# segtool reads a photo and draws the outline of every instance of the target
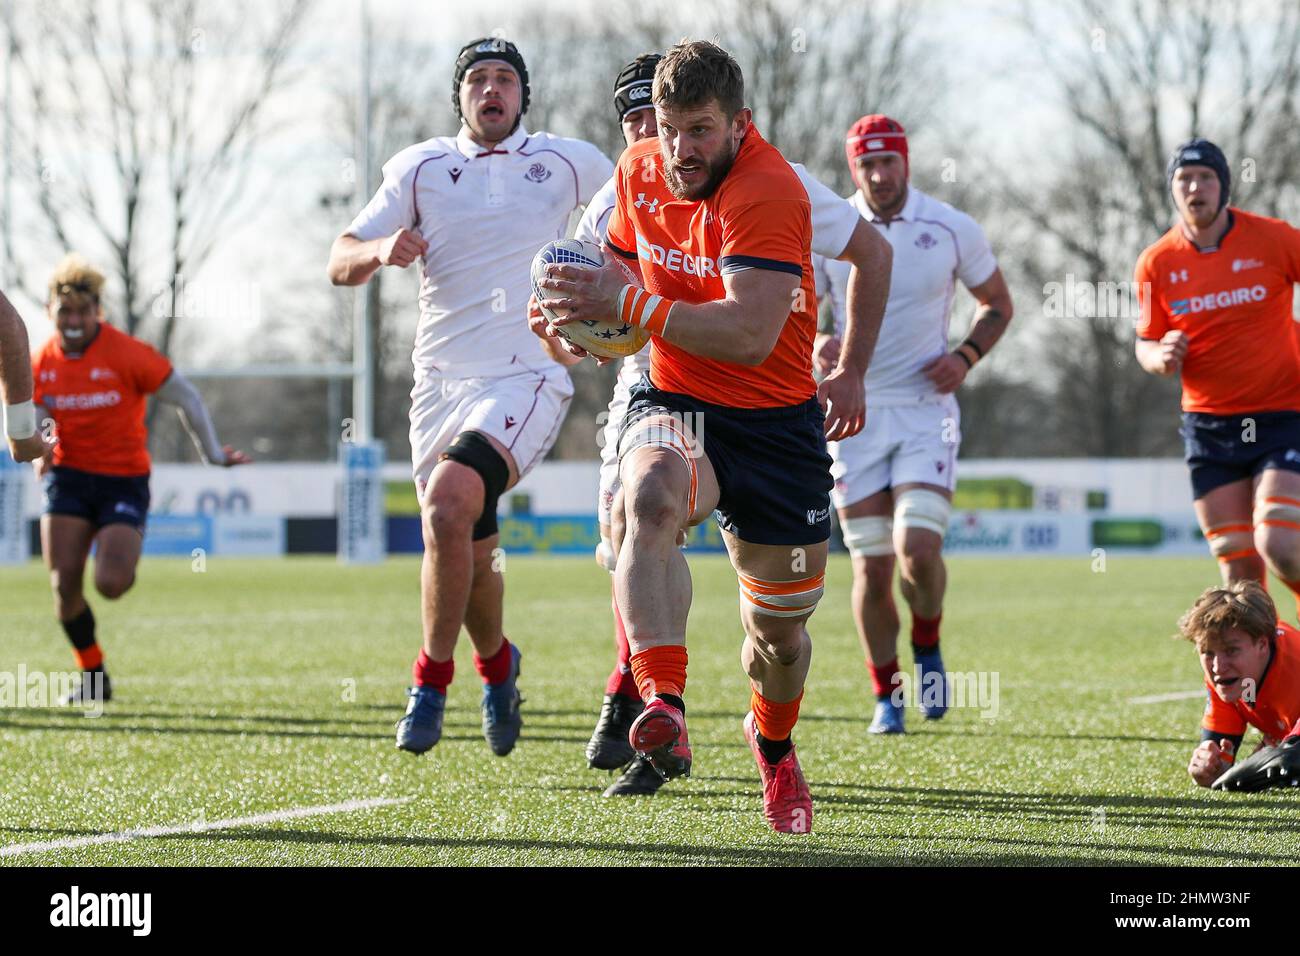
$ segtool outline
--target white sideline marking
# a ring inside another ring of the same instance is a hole
[[[396,798],[374,798],[348,801],[332,805],[292,808],[244,817],[215,821],[155,827],[89,836],[68,838],[0,847],[0,858],[142,839],[238,828],[245,826],[270,823],[318,815],[358,811],[407,803],[412,797]]]
[[[1137,697],[1128,699],[1127,704],[1153,704],[1204,697],[1206,692],[1204,688],[1196,690],[1172,692],[1161,694]]]

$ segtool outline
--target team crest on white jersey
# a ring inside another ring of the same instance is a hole
[[[922,233],[915,241],[915,245],[919,248],[928,250],[938,245],[937,241],[928,231]]]
[[[538,183],[543,182],[551,176],[551,171],[543,164],[538,162],[531,165],[525,174],[525,178],[531,181]]]

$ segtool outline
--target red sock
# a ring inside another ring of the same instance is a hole
[[[483,659],[475,652],[474,657],[475,668],[485,683],[494,685],[502,683],[509,678],[512,664],[511,646],[508,640],[503,636],[501,647],[491,658]]]
[[[437,662],[428,657],[422,648],[412,668],[413,681],[416,686],[425,686],[430,687],[444,694],[453,677],[454,671],[454,658],[450,658],[444,662]]]
[[[621,695],[640,700],[640,695],[632,674],[630,662],[631,652],[624,624],[616,602],[612,600],[612,606],[615,625],[615,641],[617,649],[617,664],[608,677],[605,695]]]
[[[896,657],[884,665],[878,665],[868,662],[868,666],[871,676],[874,692],[877,699],[883,699],[892,694],[895,686],[893,676],[899,673],[898,661]]]
[[[913,613],[912,620],[911,639],[914,649],[929,650],[937,646],[940,639],[939,628],[942,617],[942,612],[932,619],[923,618]]]

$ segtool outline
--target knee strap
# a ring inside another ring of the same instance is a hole
[[[852,556],[881,556],[893,554],[893,518],[889,516],[864,516],[841,521],[841,534],[846,547]]]
[[[681,424],[668,417],[662,417],[652,420],[644,420],[633,425],[625,432],[620,442],[619,451],[620,468],[623,459],[639,447],[654,447],[667,449],[678,455],[688,467],[690,476],[687,516],[694,515],[697,495],[698,475],[696,459],[701,452],[700,446]]]
[[[1206,529],[1205,536],[1213,556],[1220,562],[1225,563],[1255,556],[1257,552],[1255,548],[1252,525],[1247,522],[1228,522]]]
[[[1254,511],[1254,522],[1256,526],[1280,527],[1300,531],[1300,499],[1282,496],[1269,496],[1256,503]]]
[[[472,537],[475,541],[486,539],[498,533],[497,506],[500,495],[504,492],[509,480],[509,468],[506,462],[485,436],[475,431],[466,431],[457,435],[451,443],[439,456],[439,461],[452,460],[472,469],[480,476],[484,485],[484,502],[483,509],[474,526]]]
[[[812,613],[824,592],[824,572],[801,580],[786,582],[769,582],[738,573],[740,600],[750,605],[754,612],[776,617],[798,617]]]
[[[911,488],[895,496],[895,523],[904,528],[915,528],[936,532],[941,538],[946,535],[951,511],[951,503],[941,494],[926,489]]]

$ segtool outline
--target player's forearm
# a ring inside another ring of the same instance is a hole
[[[789,311],[775,317],[770,306],[764,316],[735,299],[724,299],[696,304],[678,301],[673,304],[662,338],[692,354],[702,357],[747,366],[759,365],[768,357],[776,344]]]
[[[364,284],[382,266],[379,256],[380,240],[365,241],[346,234],[337,238],[332,246],[327,272],[332,284],[339,286],[355,286]]]
[[[0,399],[6,405],[17,405],[31,400],[33,396],[33,386],[29,342],[24,324],[5,296],[0,293]]]
[[[1008,327],[1012,317],[1012,305],[1009,296],[994,302],[983,303],[978,307],[967,337],[965,341],[974,344],[979,350],[982,356],[988,354],[1000,339]]]
[[[877,342],[885,311],[891,283],[892,267],[892,249],[873,227],[864,221],[859,223],[842,257],[852,263],[846,294],[846,324],[838,366],[854,373],[865,375]]]
[[[215,427],[207,408],[196,388],[178,373],[174,371],[156,395],[160,400],[176,406],[183,425],[204,461],[209,464],[222,464],[225,459],[225,452],[218,438]]]

